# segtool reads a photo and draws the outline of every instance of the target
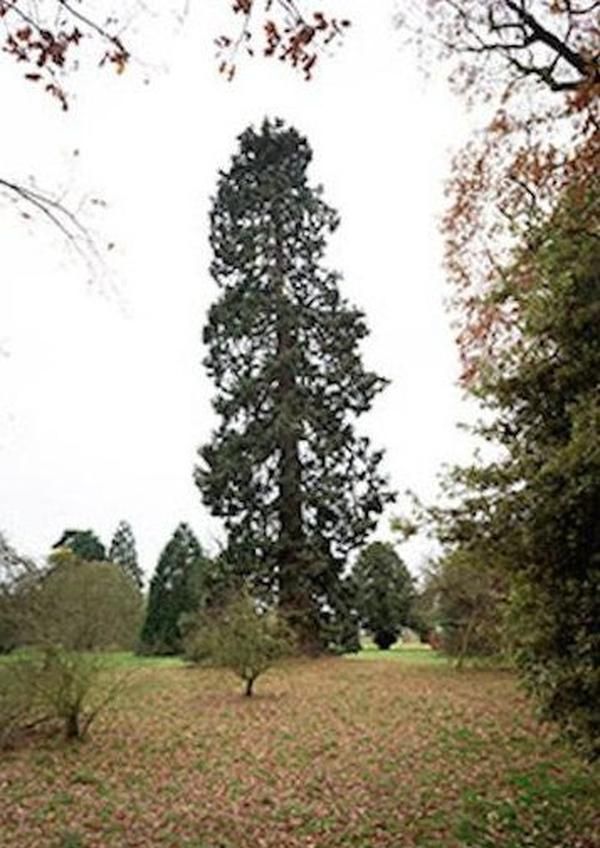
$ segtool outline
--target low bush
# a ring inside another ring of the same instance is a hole
[[[122,674],[107,671],[107,658],[97,654],[69,651],[54,647],[29,652],[0,668],[0,744],[5,746],[15,739],[15,735],[39,724],[61,727],[65,740],[81,740],[85,738],[92,724],[98,716],[118,695],[124,687],[126,679]]]
[[[186,658],[194,662],[204,663],[228,669],[245,682],[244,695],[252,696],[254,683],[259,676],[283,658],[293,653],[295,645],[291,629],[275,610],[262,610],[248,592],[241,592],[218,609],[200,612],[195,621],[188,619],[184,645]]]

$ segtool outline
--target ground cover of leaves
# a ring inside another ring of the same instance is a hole
[[[599,771],[578,761],[535,719],[533,709],[508,672],[470,670],[458,673],[442,665],[338,658],[295,662],[258,680],[256,697],[242,698],[237,681],[223,673],[182,666],[142,665],[128,694],[95,724],[88,742],[70,746],[55,739],[33,739],[0,756],[0,844],[4,848],[240,848],[438,848],[473,846],[480,848],[594,848],[600,847]]]

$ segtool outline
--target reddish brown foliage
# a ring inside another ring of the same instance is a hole
[[[436,57],[452,60],[451,80],[456,89],[474,102],[495,104],[495,112],[486,129],[457,155],[448,188],[450,204],[444,223],[447,240],[447,268],[454,284],[460,346],[467,383],[477,374],[482,360],[491,355],[511,328],[511,313],[490,301],[488,294],[512,259],[514,246],[554,205],[567,186],[585,185],[600,163],[600,3],[580,0],[428,0],[428,18],[407,15],[403,23],[412,27],[422,50],[434,49]]]
[[[109,18],[104,26],[83,13],[78,6],[72,5],[66,0],[55,0],[34,4],[20,0],[0,0],[0,15],[6,32],[3,50],[18,62],[26,65],[25,79],[42,84],[47,92],[57,98],[64,110],[68,109],[68,100],[63,78],[77,67],[77,49],[84,38],[93,40],[98,46],[98,61],[101,66],[107,63],[113,64],[119,74],[123,71],[129,58],[129,53],[116,33],[117,20]]]
[[[0,0],[0,20],[4,29],[4,42],[0,39],[1,51],[24,68],[24,79],[44,88],[66,111],[69,107],[68,84],[73,73],[86,64],[111,67],[120,75],[130,62],[130,50],[120,32],[131,15],[126,3],[116,5],[116,11],[98,17],[100,7],[91,0]],[[264,56],[277,58],[302,71],[306,79],[310,79],[320,51],[341,35],[350,22],[332,17],[314,8],[311,0],[304,14],[295,0],[219,0],[220,4],[242,19],[242,28],[237,38],[222,36],[217,42],[221,56],[220,69],[229,79],[233,78],[240,49],[252,56],[255,32],[262,32]],[[0,178],[0,194],[6,193],[18,202],[40,213],[57,226],[77,252],[90,254],[98,254],[88,233],[79,223],[76,216],[52,196],[13,181]],[[143,2],[131,4],[141,15],[149,11]],[[26,220],[32,216],[26,208],[21,214]]]
[[[37,3],[26,0],[0,0],[0,15],[6,33],[2,50],[16,61],[28,66],[24,76],[29,81],[42,84],[48,92],[59,100],[64,111],[69,107],[64,80],[78,67],[83,55],[81,48],[84,40],[89,46],[98,66],[111,65],[121,74],[130,60],[130,53],[119,35],[125,14],[123,9],[102,19],[97,18],[89,1],[47,0]],[[220,71],[233,79],[240,50],[253,56],[257,36],[262,39],[262,51],[265,56],[275,57],[302,71],[306,79],[310,79],[320,52],[334,41],[341,38],[350,21],[336,18],[313,6],[312,0],[304,11],[297,0],[220,0],[231,8],[231,12],[243,20],[236,38],[224,35],[216,40],[221,56]]]
[[[314,67],[322,50],[333,42],[343,37],[344,30],[351,25],[348,20],[333,17],[309,3],[310,9],[303,12],[296,0],[232,0],[232,11],[243,19],[236,39],[224,35],[217,39],[216,43],[223,58],[219,70],[231,80],[234,76],[239,53],[242,49],[251,57],[254,53],[257,31],[262,28],[263,38],[262,51],[264,56],[277,58],[302,71],[307,81],[312,78]],[[261,12],[259,27],[252,26],[252,15]]]

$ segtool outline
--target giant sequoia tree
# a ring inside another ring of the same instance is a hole
[[[306,179],[312,153],[307,141],[293,128],[266,121],[259,132],[250,127],[239,137],[240,146],[228,171],[221,174],[211,217],[212,273],[222,293],[211,309],[203,337],[209,350],[205,363],[218,391],[213,406],[222,420],[210,443],[202,448],[196,479],[206,504],[223,519],[229,534],[228,556],[255,587],[279,602],[300,631],[306,647],[317,647],[324,641],[325,619],[339,616],[340,574],[349,551],[362,544],[391,495],[379,470],[382,452],[372,450],[368,439],[355,434],[355,419],[367,410],[386,381],[362,366],[358,344],[368,333],[363,314],[340,297],[337,274],[321,266],[327,237],[338,226],[338,217]]]

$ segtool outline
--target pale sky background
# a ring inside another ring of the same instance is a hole
[[[113,241],[104,276],[89,285],[87,269],[52,228],[40,220],[25,222],[5,200],[0,201],[0,345],[7,355],[0,355],[0,528],[18,550],[41,559],[66,527],[93,528],[107,545],[120,518],[132,523],[143,568],[150,576],[160,551],[180,520],[189,522],[206,548],[214,551],[221,530],[203,506],[191,478],[197,446],[208,439],[214,420],[209,403],[213,388],[203,372],[201,334],[206,312],[218,291],[209,276],[208,214],[219,168],[227,168],[238,134],[250,123],[259,124],[265,115],[281,117],[307,135],[314,151],[311,182],[324,184],[326,200],[341,212],[342,224],[331,242],[326,262],[343,273],[342,293],[365,310],[372,334],[364,346],[365,363],[393,381],[361,426],[387,452],[385,467],[396,490],[411,488],[424,498],[433,498],[441,463],[467,459],[474,445],[455,425],[469,415],[456,382],[460,369],[443,300],[449,293],[442,269],[442,240],[438,230],[451,154],[468,136],[475,121],[447,88],[441,68],[426,83],[392,23],[394,3],[345,0],[337,5],[355,22],[343,46],[321,63],[311,84],[277,62],[244,61],[232,85],[218,75],[212,39],[221,32],[212,2],[197,1],[180,28],[172,18],[140,19],[137,53],[148,65],[134,64],[121,78],[108,71],[74,79],[72,110],[65,115],[4,58],[0,64],[3,92],[2,177],[23,180],[33,173],[40,188],[66,190],[65,198],[94,229],[102,247]],[[406,548],[405,557],[415,570],[430,547],[422,539]],[[391,540],[388,515],[381,522],[376,537]],[[92,204],[94,196],[106,202],[106,208]]]

